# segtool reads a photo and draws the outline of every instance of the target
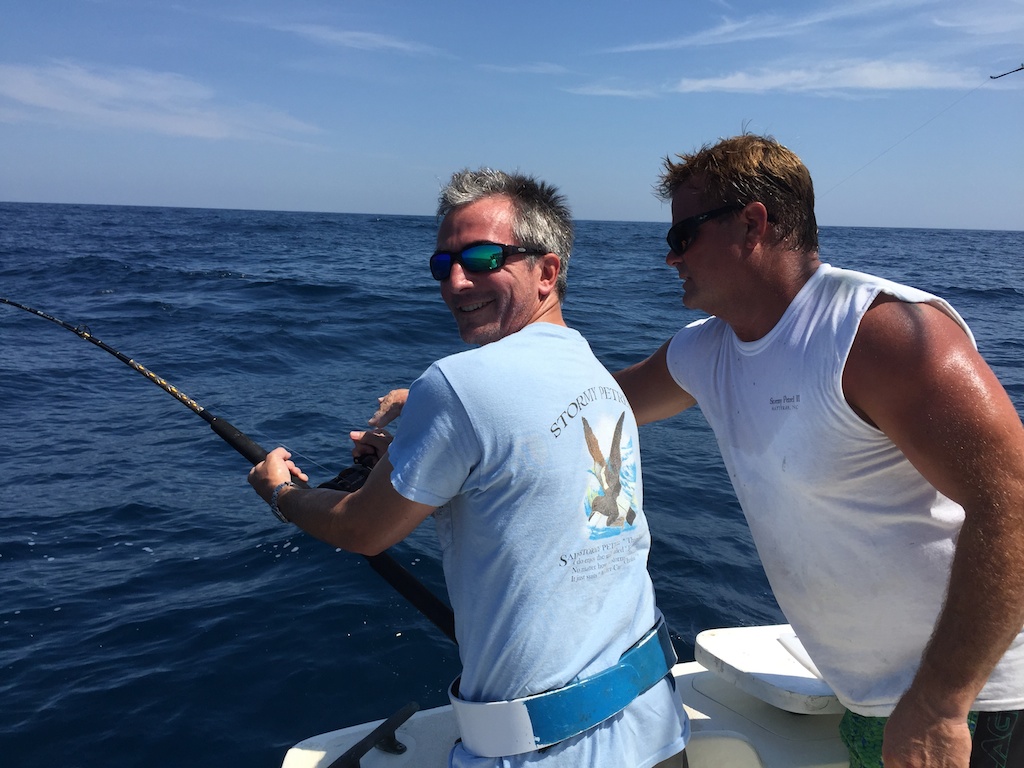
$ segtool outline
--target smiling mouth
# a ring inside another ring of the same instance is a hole
[[[491,302],[479,302],[477,303],[469,304],[458,307],[458,311],[463,313],[467,313],[475,311],[487,306]]]

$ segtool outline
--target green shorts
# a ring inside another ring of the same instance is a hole
[[[970,768],[1015,768],[1024,765],[1024,711],[1008,712],[970,712],[968,721],[973,743]],[[887,718],[861,716],[847,710],[840,723],[840,735],[850,754],[850,768],[883,768],[881,753],[883,733]]]

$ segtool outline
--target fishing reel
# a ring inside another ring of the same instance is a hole
[[[371,471],[374,460],[370,457],[364,456],[350,466],[343,469],[336,477],[317,486],[319,488],[326,488],[350,492],[354,492],[363,486]]]

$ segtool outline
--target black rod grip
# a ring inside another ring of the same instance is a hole
[[[211,429],[233,448],[249,461],[252,465],[256,465],[265,459],[268,453],[264,448],[239,430],[226,420],[216,417],[208,419]]]

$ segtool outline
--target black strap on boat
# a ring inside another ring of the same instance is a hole
[[[109,353],[148,379],[206,421],[213,431],[253,465],[263,461],[267,454],[265,449],[227,421],[213,415],[194,400],[142,365],[96,338],[85,326],[74,326],[39,310],[0,296],[0,302],[18,308],[52,322],[72,332]],[[452,610],[387,553],[365,557],[372,568],[451,640],[456,643]],[[360,474],[364,480],[366,475],[350,466],[332,480],[322,485],[329,487],[342,487],[341,482],[353,483]],[[297,484],[307,486],[296,478]]]
[[[410,702],[378,726],[366,736],[327,766],[327,768],[359,768],[361,758],[375,746],[391,754],[403,754],[406,750],[405,745],[398,741],[394,732],[411,717],[420,708],[416,702]]]

